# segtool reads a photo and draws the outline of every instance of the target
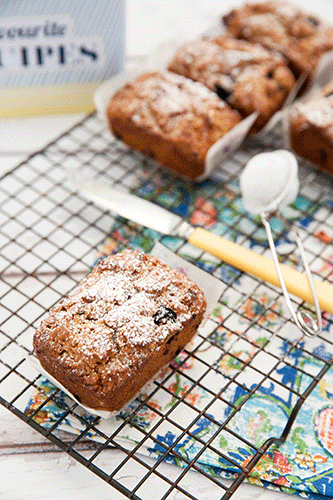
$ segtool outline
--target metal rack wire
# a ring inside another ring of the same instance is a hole
[[[178,213],[193,222],[193,218],[212,230],[263,253],[268,253],[267,244],[257,221],[245,213],[240,202],[238,175],[249,157],[262,150],[281,147],[281,137],[278,130],[265,142],[249,140],[221,166],[212,179],[198,185],[176,178],[154,162],[136,153],[111,137],[105,124],[94,113],[1,178],[0,186],[1,303],[0,314],[0,403],[129,498],[145,500],[151,487],[156,493],[155,498],[205,498],[209,488],[211,498],[229,499],[271,447],[281,445],[286,439],[301,406],[332,365],[333,359],[318,352],[313,344],[296,334],[290,336],[291,324],[281,304],[281,290],[256,280],[193,248],[185,241],[173,240],[116,217],[79,197],[67,182],[68,169],[76,168],[81,173],[135,193]],[[35,329],[50,307],[71,290],[89,271],[95,260],[106,252],[119,250],[126,246],[141,247],[148,252],[156,239],[225,282],[225,288],[218,305],[220,312],[209,321],[209,326],[153,384],[117,420],[112,432],[107,432],[97,417],[87,417],[74,402],[64,399],[60,391],[47,385],[26,360],[32,349],[32,337]],[[323,245],[313,245],[314,237],[328,221],[333,199],[332,180],[301,161],[300,172],[303,182],[300,194],[301,203],[285,216],[292,220],[305,220],[311,216],[313,224],[302,228],[309,259],[315,273],[326,259]],[[237,419],[251,401],[261,402],[257,397],[271,381],[278,384],[288,400],[290,412],[279,429],[271,429],[259,445],[249,436],[243,435]],[[251,450],[245,463],[216,444],[226,437]],[[295,371],[295,377],[302,377],[303,383],[296,388],[278,375],[285,366]],[[276,239],[283,247],[287,240],[287,228],[277,219],[274,230]],[[317,370],[307,370],[306,365],[295,365],[292,360],[295,355],[312,361]],[[201,459],[208,454],[226,470],[224,475]],[[133,485],[125,474],[131,468],[140,471],[141,480]],[[163,408],[155,406],[155,398],[162,393],[173,402]],[[117,462],[108,468],[101,465],[106,452],[116,455]],[[64,439],[63,426],[74,421],[77,433]],[[193,472],[197,481],[202,481],[202,495],[190,491]],[[326,328],[319,339],[332,351],[332,341]],[[58,412],[52,421],[46,418],[50,404],[55,404]],[[165,427],[174,429],[173,439],[168,443],[162,431]],[[221,377],[221,383],[217,392],[210,384],[210,377]],[[203,436],[197,430],[204,419],[210,432]],[[194,445],[195,453],[182,453],[184,442]],[[201,403],[191,397],[197,389],[206,395]],[[246,379],[249,370],[257,382],[250,387]],[[183,380],[182,391],[171,390],[177,380]],[[194,374],[183,369],[190,363],[198,366]],[[319,278],[332,279],[331,268],[327,271],[324,275],[318,271]],[[155,416],[150,426],[145,424],[147,412]],[[284,347],[283,357],[272,347],[277,344]],[[209,347],[214,352],[213,361],[205,355]],[[93,438],[94,446],[83,446],[87,438]],[[285,255],[284,262],[295,265],[290,255]],[[136,437],[129,441],[123,439],[130,431]],[[32,394],[35,405],[29,407],[26,402]],[[333,319],[326,313],[325,321],[329,326]],[[262,320],[270,314],[274,318],[270,323]],[[262,302],[261,297],[268,294],[270,300]],[[302,303],[294,296],[293,300],[298,307]]]

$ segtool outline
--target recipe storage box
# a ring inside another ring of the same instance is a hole
[[[0,22],[0,118],[17,116],[59,113],[88,112],[94,109],[93,96],[94,90],[104,81],[123,69],[125,37],[125,0],[46,0],[0,0],[1,13]]]

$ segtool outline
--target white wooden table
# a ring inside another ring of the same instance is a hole
[[[92,473],[0,405],[0,500],[75,500],[79,499],[118,500],[126,498]],[[129,65],[135,64],[158,45],[172,38],[192,38],[206,30],[220,18],[221,14],[239,1],[229,0],[144,0],[127,0],[127,61]],[[35,118],[25,118],[0,121],[0,174],[9,170],[23,160],[30,153],[36,151],[80,120],[83,115],[64,115]],[[277,492],[270,492],[263,489],[243,484],[236,492],[232,499],[284,500],[291,497]],[[317,0],[315,6],[318,12],[333,20],[333,7],[329,1]],[[117,454],[112,449],[107,459],[110,464],[117,464]],[[314,8],[309,1],[298,1],[309,8]],[[193,480],[198,482],[198,491],[200,488],[200,481],[195,475]],[[146,500],[155,500],[153,494]]]

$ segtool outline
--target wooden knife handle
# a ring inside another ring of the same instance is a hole
[[[198,226],[193,232],[188,239],[190,243],[199,248],[210,253],[225,262],[240,270],[255,276],[280,288],[278,276],[273,261],[239,245],[214,234]],[[306,275],[293,269],[281,264],[281,269],[287,289],[290,293],[312,304],[313,304],[311,289]],[[320,306],[322,311],[333,313],[333,286],[329,284],[314,280]]]

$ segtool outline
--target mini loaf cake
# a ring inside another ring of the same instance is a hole
[[[110,102],[107,111],[110,127],[114,135],[131,147],[154,158],[162,164],[187,177],[194,180],[204,172],[206,155],[210,147],[241,121],[240,115],[221,100],[217,95],[202,84],[173,73],[166,71],[160,72],[145,73],[132,82],[127,84],[115,93]]]
[[[202,83],[215,92],[232,107],[236,109],[245,117],[257,111],[259,116],[255,123],[254,130],[258,130],[264,126],[276,111],[280,109],[295,83],[295,79],[291,71],[287,66],[285,58],[279,54],[268,50],[257,44],[228,37],[217,37],[219,38],[200,39],[189,42],[178,49],[173,59],[168,66],[169,70]]]
[[[326,24],[315,15],[309,13],[294,5],[283,1],[269,1],[261,3],[248,3],[224,16],[223,21],[229,33],[238,38],[260,43],[267,48],[277,50],[286,57],[293,72],[298,76],[304,72],[311,76],[315,69],[321,56],[326,52],[333,49],[333,27]]]
[[[114,411],[120,410],[155,373],[178,353],[194,335],[203,318],[206,302],[202,291],[184,275],[168,266],[155,257],[136,251],[126,250],[99,262],[92,271],[77,287],[73,293],[51,309],[48,317],[41,323],[34,336],[34,350],[42,366],[83,404],[95,409]]]
[[[290,111],[289,116],[289,126],[291,146],[294,151],[300,156],[311,161],[331,174],[333,174],[333,83],[329,83],[319,92],[304,102],[295,102]]]

